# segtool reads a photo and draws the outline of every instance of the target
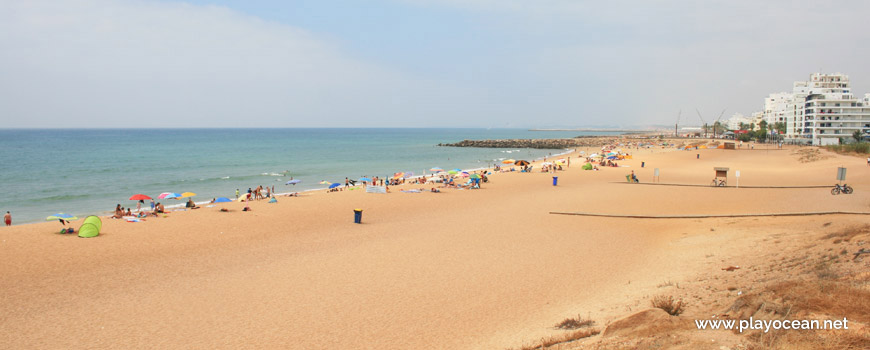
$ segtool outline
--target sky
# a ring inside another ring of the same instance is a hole
[[[790,91],[793,83],[817,72],[849,74],[856,96],[870,91],[870,27],[867,23],[870,1],[694,1],[462,0],[274,1],[0,0],[0,128],[381,127],[462,127],[507,128],[632,127],[673,124],[680,112],[682,124],[699,123],[696,108],[709,123],[725,109],[725,116],[762,110],[763,98],[771,92]]]

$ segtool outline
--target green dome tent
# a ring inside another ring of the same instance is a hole
[[[587,163],[582,166],[583,171],[584,170],[591,170],[593,169],[593,165],[591,163]]]
[[[89,216],[84,220],[82,225],[79,230],[78,236],[80,237],[89,238],[98,236],[102,227],[102,223],[99,217],[95,216]]]

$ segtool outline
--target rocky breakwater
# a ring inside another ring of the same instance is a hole
[[[577,138],[543,139],[509,139],[487,140],[465,140],[454,143],[439,143],[438,146],[453,147],[469,147],[492,148],[523,148],[546,149],[563,149],[580,147],[599,146],[612,143],[617,141],[618,137],[579,137]]]

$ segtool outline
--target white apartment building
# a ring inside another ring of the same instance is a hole
[[[753,122],[752,120],[740,113],[734,113],[726,122],[727,128],[731,130],[739,130],[741,123],[748,125]]]
[[[851,90],[848,76],[840,73],[828,74],[814,73],[808,82],[809,90],[805,99],[804,110],[804,123],[802,131],[802,137],[811,139],[814,144],[837,144],[840,138],[851,138],[854,132],[858,131],[865,135],[870,134],[870,107],[866,103],[865,99],[855,98]]]
[[[856,98],[852,94],[848,76],[841,73],[826,74],[813,73],[808,81],[794,82],[792,93],[777,93],[769,95],[765,100],[764,118],[772,125],[776,122],[786,122],[786,138],[803,140],[817,144],[837,144],[840,138],[851,138],[855,130],[870,135],[870,93],[866,94],[863,99]]]
[[[771,93],[767,98],[765,98],[763,114],[763,119],[766,120],[769,125],[773,125],[777,122],[785,122],[786,115],[788,114],[788,105],[793,103],[794,94],[786,92]]]
[[[763,111],[752,112],[750,119],[752,124],[753,122],[756,127],[756,128],[760,128],[761,122],[765,120]]]

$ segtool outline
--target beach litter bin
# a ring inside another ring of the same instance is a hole
[[[645,162],[642,162],[641,165],[642,168],[644,168],[645,164]]]
[[[354,223],[359,224],[361,224],[362,214],[362,209],[354,209]]]
[[[557,186],[558,178],[559,177],[554,176],[553,179],[553,183],[552,181],[553,186]]]

